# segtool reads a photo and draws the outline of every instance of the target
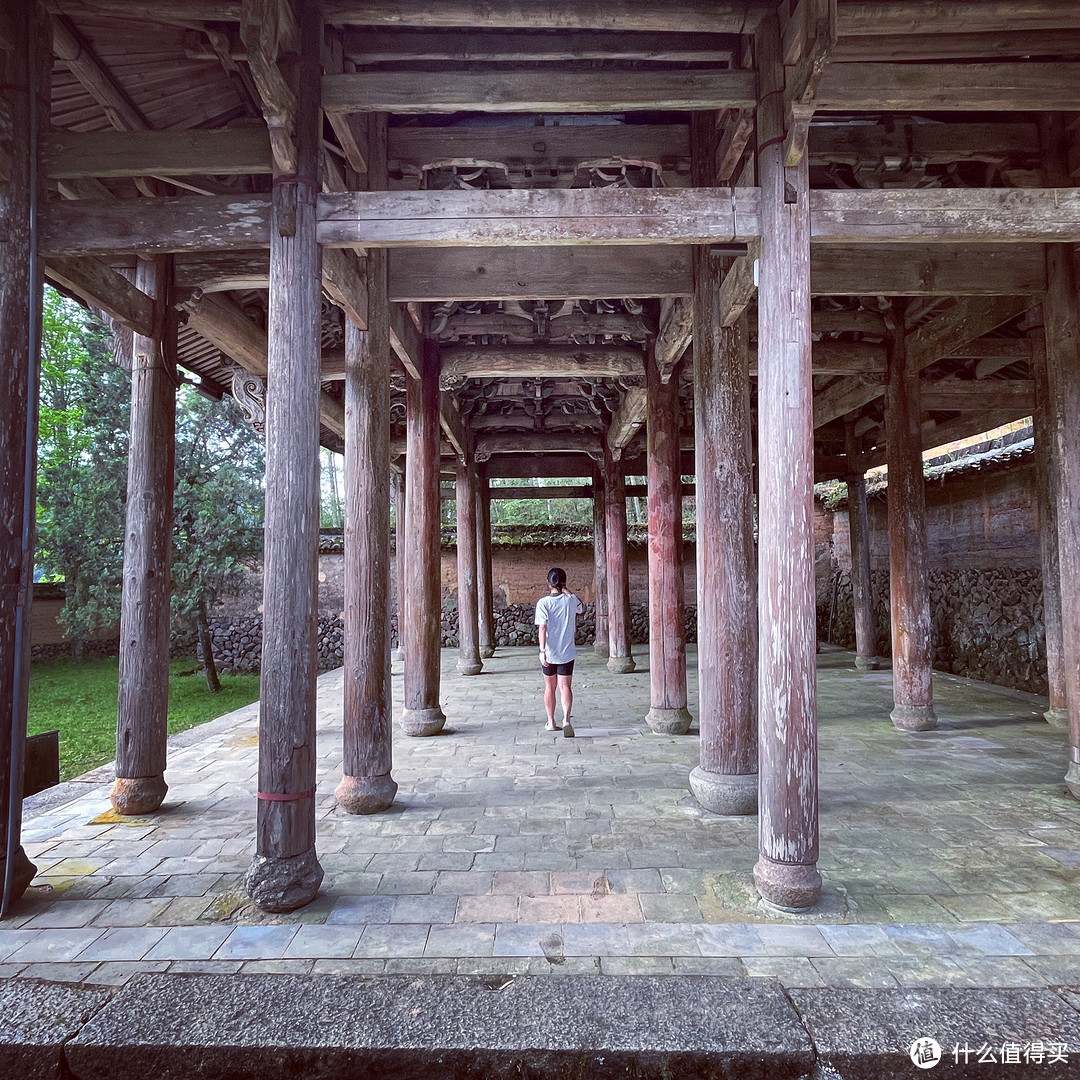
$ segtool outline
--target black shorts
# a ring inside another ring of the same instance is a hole
[[[550,665],[541,663],[542,672],[546,677],[563,676],[567,677],[572,676],[574,665],[574,660],[564,663]]]

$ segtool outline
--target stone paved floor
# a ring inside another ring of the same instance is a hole
[[[166,805],[154,817],[122,819],[109,810],[107,768],[65,787],[69,801],[31,811],[23,833],[40,873],[25,901],[0,927],[0,974],[120,984],[137,971],[718,973],[778,976],[786,986],[1042,985],[1080,982],[1080,805],[1064,792],[1067,735],[1044,724],[1038,699],[943,675],[934,678],[941,728],[925,734],[898,733],[889,722],[890,674],[854,672],[849,653],[825,651],[819,662],[822,902],[814,915],[781,919],[760,909],[750,875],[756,856],[756,821],[718,818],[696,808],[686,777],[697,761],[697,739],[654,736],[647,730],[648,672],[615,677],[590,653],[578,659],[574,740],[544,733],[539,675],[531,649],[502,649],[479,678],[457,676],[453,651],[444,653],[445,734],[426,740],[395,733],[395,774],[401,789],[391,812],[364,819],[337,812],[332,794],[340,776],[340,670],[320,679],[318,849],[327,876],[318,901],[289,917],[267,917],[248,903],[239,883],[252,853],[257,743],[254,705],[172,740]],[[696,710],[696,672],[691,651],[691,711]]]

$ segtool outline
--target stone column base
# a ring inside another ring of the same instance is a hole
[[[753,872],[755,882],[765,905],[783,912],[797,913],[810,910],[821,896],[822,880],[815,865],[779,863],[761,854]]]
[[[596,655],[603,657],[608,657],[609,653],[609,648],[607,643],[595,642],[594,645],[593,650]]]
[[[917,706],[896,704],[889,717],[896,728],[907,731],[926,731],[936,729],[938,722],[933,705],[925,705]]]
[[[401,720],[402,727],[407,735],[417,737],[425,737],[437,735],[444,728],[446,718],[440,706],[431,708],[411,710],[403,709]]]
[[[489,659],[495,655],[495,647],[491,645],[481,645],[479,650],[481,659]]]
[[[255,855],[245,877],[245,888],[252,899],[262,910],[272,913],[283,913],[295,910],[311,902],[317,895],[325,873],[318,860],[315,848],[300,855],[291,857],[274,857]]]
[[[35,876],[37,867],[28,859],[23,847],[19,845],[14,851],[11,897],[12,904],[23,895]],[[0,886],[2,886],[4,875],[6,859],[6,854],[0,849]]]
[[[677,708],[664,708],[652,706],[646,716],[646,721],[653,732],[666,735],[685,735],[691,726],[693,718],[685,707]]]
[[[335,797],[339,806],[349,814],[366,815],[378,813],[387,809],[392,805],[398,786],[389,773],[378,776],[353,776],[346,774],[335,791]]]
[[[459,673],[465,676],[475,676],[480,674],[483,670],[483,665],[479,657],[472,658],[459,657],[456,666]]]
[[[758,814],[758,774],[721,774],[708,771],[698,766],[689,773],[689,785],[695,797],[703,807],[713,813],[728,816],[746,816]]]
[[[168,789],[162,774],[156,776],[136,778],[117,777],[110,791],[110,798],[115,811],[123,816],[135,816],[153,813],[161,806]]]
[[[1070,722],[1068,708],[1054,707],[1049,709],[1043,714],[1046,721],[1049,725],[1056,728],[1065,729],[1069,728]]]
[[[609,654],[607,665],[608,670],[616,674],[630,673],[636,670],[636,664],[632,656],[612,656]]]
[[[857,670],[876,670],[880,668],[881,664],[881,658],[877,656],[866,656],[856,655],[854,663]]]

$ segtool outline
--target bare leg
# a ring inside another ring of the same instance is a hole
[[[572,689],[571,676],[565,676],[561,675],[557,677],[558,679],[558,685],[560,690],[564,713],[564,723],[570,720],[573,702],[573,693]]]
[[[547,718],[547,728],[550,730],[556,730],[555,720],[556,698],[556,690],[558,679],[556,675],[548,676],[544,675],[544,701]]]

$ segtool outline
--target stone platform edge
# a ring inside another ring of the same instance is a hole
[[[341,976],[152,974],[137,976],[120,990],[12,978],[0,984],[0,1076],[97,1080],[124,1075],[125,1080],[285,1080],[296,1076],[332,1080],[369,1074],[387,1078],[536,1077],[733,1077],[778,1080],[825,1076],[859,1080],[917,1076],[909,1051],[916,1039],[933,1038],[942,1048],[944,1070],[953,1077],[987,1075],[976,1048],[1056,1046],[1059,1061],[1042,1060],[1036,1075],[1047,1078],[1075,1076],[1080,1065],[1080,989],[810,989],[785,992],[776,980],[694,976]],[[969,1061],[954,1061],[955,1046],[970,1048]]]

